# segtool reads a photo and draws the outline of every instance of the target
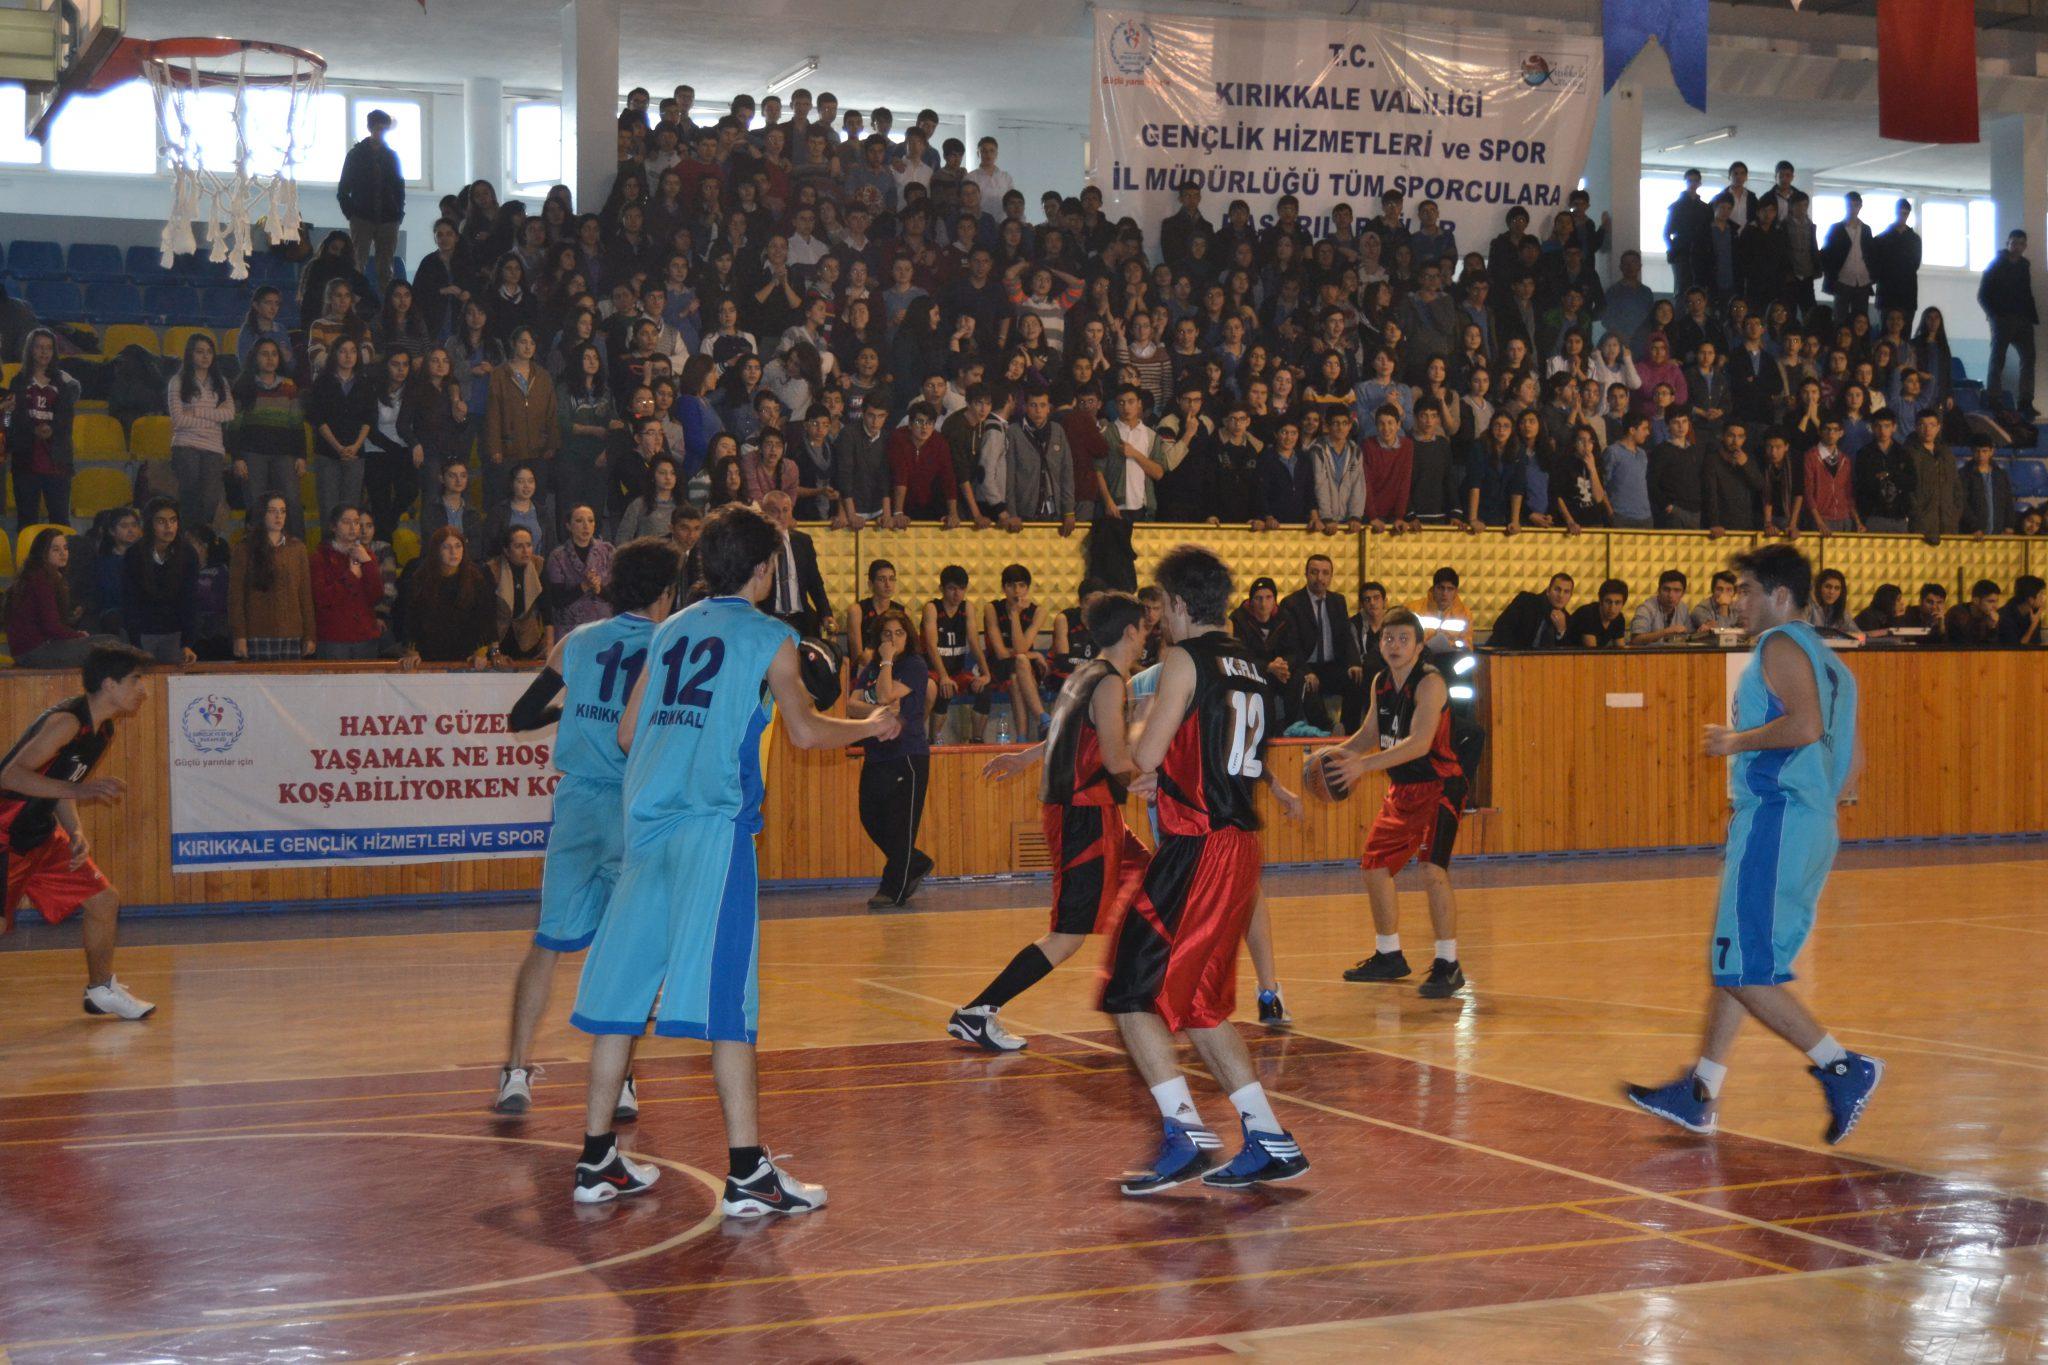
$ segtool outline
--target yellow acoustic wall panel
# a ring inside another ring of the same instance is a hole
[[[845,605],[866,592],[864,582],[858,582],[858,592],[854,592],[861,569],[856,568],[858,536],[853,532],[832,530],[824,523],[800,524],[798,528],[811,536],[818,558],[820,574],[835,615],[843,615]]]
[[[1847,579],[1852,610],[1862,610],[1877,587],[1888,582],[1900,585],[1910,606],[1923,582],[1939,582],[1950,591],[1952,602],[1959,601],[1976,578],[1989,578],[1999,583],[2002,591],[2009,591],[2013,578],[2048,561],[2048,556],[2032,541],[2015,537],[1946,537],[1937,545],[1929,545],[1922,537],[1902,535],[1835,536],[1808,546],[1822,567],[1839,569]]]
[[[865,566],[876,557],[890,560],[897,569],[899,597],[919,605],[939,595],[939,573],[947,564],[960,564],[970,577],[969,600],[980,604],[1000,597],[1000,571],[1010,563],[1022,563],[1032,571],[1034,599],[1059,609],[1072,604],[1083,570],[1082,545],[1087,528],[1077,528],[1070,537],[1059,536],[1057,525],[1028,525],[1017,533],[961,528],[950,531],[934,526],[914,526],[906,532],[867,530],[858,533],[857,568],[849,560],[849,586],[858,577],[858,590],[843,601],[834,593],[835,609],[866,594]],[[821,566],[825,554],[823,533],[819,534]]]
[[[1708,594],[1712,573],[1726,567],[1731,556],[1757,545],[1760,537],[1747,533],[1732,533],[1716,539],[1698,533],[1615,531],[1603,533],[1608,543],[1608,573],[1628,583],[1631,607],[1654,595],[1659,574],[1669,569],[1677,569],[1688,576],[1687,601],[1696,601]]]
[[[1496,533],[1472,535],[1446,530],[1403,535],[1367,534],[1363,577],[1385,584],[1392,602],[1405,603],[1424,596],[1438,567],[1455,567],[1460,577],[1460,595],[1472,615],[1474,629],[1485,630],[1516,593],[1525,589],[1541,590],[1556,571],[1572,573],[1580,597],[1589,601],[1605,571],[1607,553],[1603,538],[1595,535],[1569,536],[1560,531],[1525,531],[1511,537]]]
[[[1333,562],[1333,586],[1355,605],[1360,576],[1361,535],[1309,533],[1302,527],[1255,533],[1244,527],[1214,527],[1203,525],[1147,525],[1134,531],[1133,544],[1140,587],[1146,585],[1160,556],[1177,545],[1190,542],[1207,546],[1221,555],[1232,570],[1239,598],[1245,596],[1250,581],[1263,575],[1275,579],[1282,597],[1303,585],[1306,559],[1312,554],[1326,554]]]

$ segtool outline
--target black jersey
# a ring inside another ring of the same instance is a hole
[[[973,666],[969,639],[971,627],[968,604],[963,601],[959,607],[949,613],[944,598],[930,600],[935,613],[938,658],[941,669],[950,677],[968,674]]]
[[[1050,725],[1041,770],[1040,801],[1049,805],[1120,805],[1126,795],[1123,786],[1106,771],[1091,709],[1094,693],[1108,678],[1121,676],[1110,662],[1100,659],[1083,660],[1059,691],[1050,711]]]
[[[880,619],[883,611],[897,609],[893,602],[888,608],[877,608],[873,597],[859,598],[856,604],[859,613],[860,645],[864,650],[873,651],[878,647]]]
[[[1263,778],[1272,703],[1269,683],[1241,643],[1219,628],[1178,642],[1194,663],[1195,684],[1190,703],[1161,765],[1158,806],[1161,831],[1168,835],[1199,836],[1221,829],[1255,830],[1260,826],[1253,805],[1253,787]]]
[[[1017,646],[1013,637],[1010,606],[1008,598],[1000,598],[991,603],[996,616],[999,636],[1005,646],[1017,653]],[[1031,602],[1024,610],[1015,637],[1021,637],[1023,650],[1030,650],[1036,641],[1040,604]]]
[[[51,707],[41,713],[0,761],[2,771],[56,715],[69,715],[78,721],[78,733],[41,769],[42,774],[63,782],[83,782],[104,755],[113,734],[112,721],[93,726],[88,697],[81,695]],[[20,853],[29,851],[48,841],[56,825],[56,798],[27,796],[0,788],[0,829],[5,829],[9,850]]]
[[[1396,686],[1391,668],[1381,671],[1375,679],[1373,691],[1380,748],[1388,749],[1411,736],[1416,704],[1416,693],[1423,678],[1437,674],[1429,665],[1419,661],[1411,667],[1406,681]],[[1452,720],[1448,704],[1440,711],[1433,741],[1425,755],[1387,770],[1389,780],[1396,784],[1439,783],[1462,774],[1462,768],[1452,743]]]
[[[1062,610],[1061,615],[1067,623],[1067,650],[1051,660],[1053,672],[1062,677],[1074,674],[1082,663],[1095,658],[1099,651],[1086,627],[1081,609],[1075,606]]]

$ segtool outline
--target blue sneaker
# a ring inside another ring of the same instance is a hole
[[[1629,1100],[1640,1108],[1696,1134],[1713,1134],[1716,1126],[1715,1105],[1704,1084],[1693,1072],[1662,1087],[1625,1086],[1624,1093]]]
[[[1871,1095],[1881,1082],[1885,1066],[1881,1059],[1848,1052],[1843,1058],[1826,1067],[1808,1068],[1822,1086],[1832,1117],[1824,1136],[1827,1144],[1838,1144],[1847,1138],[1856,1126]]]
[[[1261,1025],[1271,1030],[1284,1030],[1292,1026],[1293,1020],[1286,1007],[1279,990],[1260,990],[1257,999],[1258,1020]]]
[[[1186,1125],[1175,1119],[1165,1117],[1163,1121],[1164,1137],[1158,1153],[1150,1168],[1129,1173],[1120,1178],[1120,1190],[1126,1196],[1143,1197],[1183,1184],[1194,1179],[1210,1166],[1209,1152],[1220,1150],[1221,1142],[1214,1132],[1205,1128]]]
[[[1290,1133],[1268,1133],[1251,1130],[1247,1124],[1244,1128],[1245,1146],[1227,1165],[1202,1176],[1203,1183],[1217,1188],[1242,1189],[1259,1184],[1289,1181],[1306,1173],[1311,1167]]]

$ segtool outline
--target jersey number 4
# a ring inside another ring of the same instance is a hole
[[[1265,701],[1263,693],[1232,691],[1227,694],[1235,715],[1231,747],[1226,766],[1229,775],[1256,779],[1263,774],[1263,766],[1259,753],[1266,726]]]

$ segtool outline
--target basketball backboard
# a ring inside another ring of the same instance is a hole
[[[26,89],[25,133],[40,140],[45,137],[51,120],[68,95],[87,87],[124,37],[127,0],[13,0],[0,8],[0,80],[20,81]]]

